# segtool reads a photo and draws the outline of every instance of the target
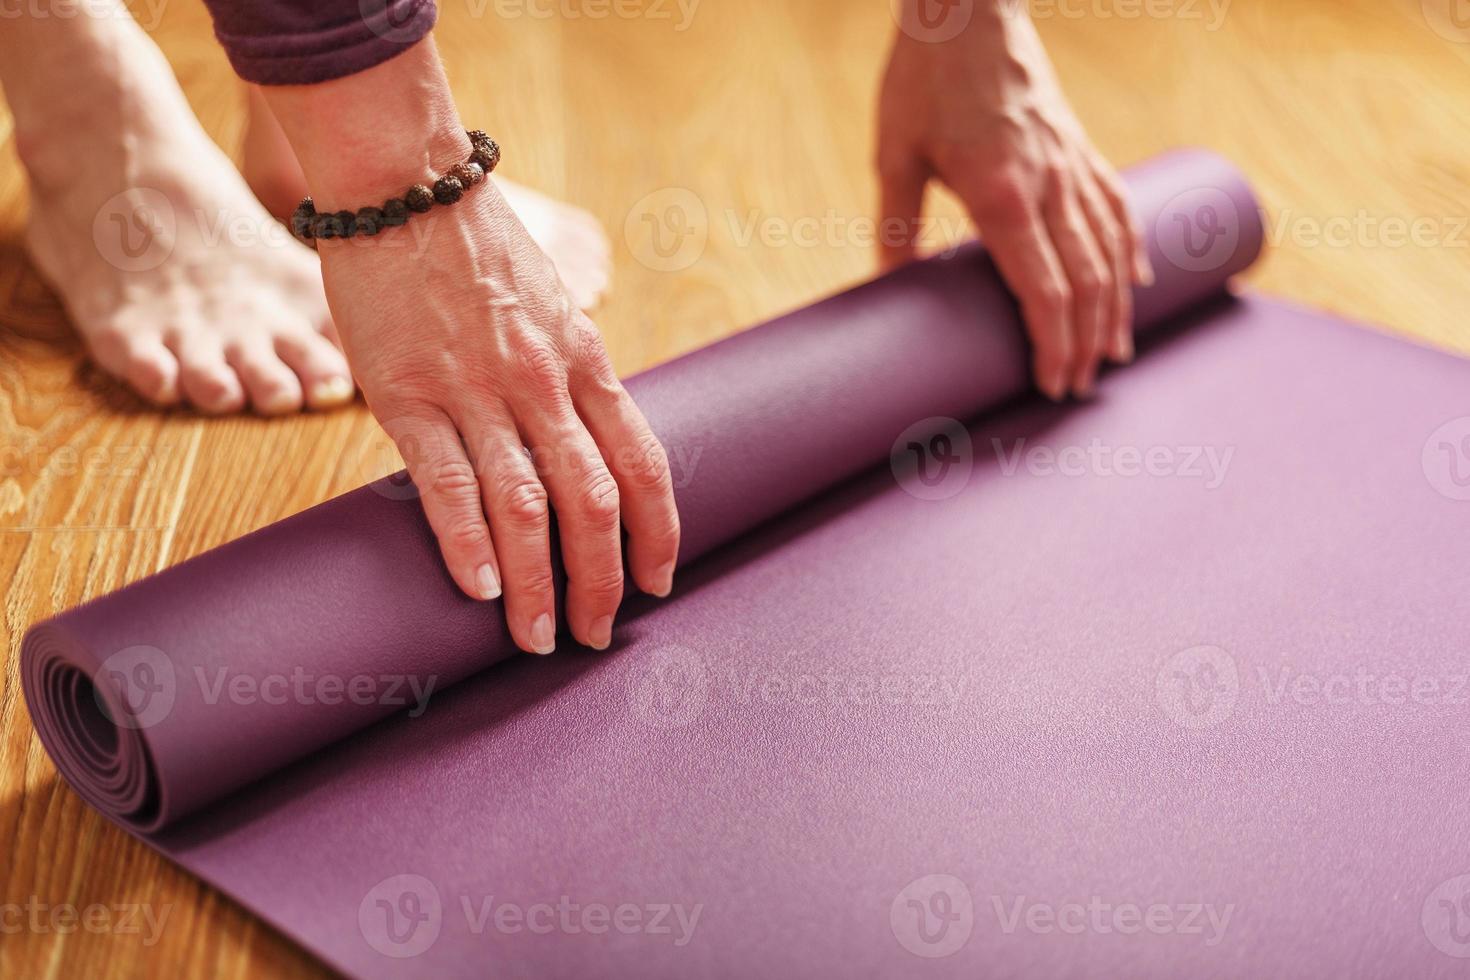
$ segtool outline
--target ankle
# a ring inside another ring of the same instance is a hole
[[[129,21],[113,25],[95,25],[90,18],[79,17],[75,36],[71,36],[64,54],[69,68],[64,78],[50,77],[49,68],[30,84],[7,86],[18,156],[27,170],[35,190],[56,194],[105,170],[122,171],[143,155],[140,151],[158,144],[186,145],[192,131],[203,135],[161,51]]]
[[[63,105],[43,126],[17,119],[14,132],[17,154],[27,173],[32,193],[44,197],[61,196],[90,187],[96,190],[159,180],[170,159],[181,165],[198,157],[202,147],[214,147],[188,111],[170,122],[159,108],[129,94],[118,93],[114,98],[100,99],[89,108]]]

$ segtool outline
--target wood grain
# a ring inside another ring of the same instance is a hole
[[[677,4],[647,2],[640,17],[595,16],[595,3],[442,0],[439,36],[466,120],[504,136],[507,175],[592,209],[608,226],[616,251],[616,292],[599,317],[620,372],[632,373],[870,273],[872,98],[892,26],[881,0],[701,0],[686,24]],[[26,195],[7,116],[0,118],[0,579],[4,579],[4,667],[0,705],[0,906],[144,905],[167,919],[156,944],[144,934],[22,927],[0,918],[0,976],[21,977],[208,975],[243,977],[323,975],[325,968],[236,905],[109,825],[64,786],[35,738],[22,701],[16,661],[21,634],[31,623],[354,486],[388,466],[362,452],[374,429],[364,409],[272,421],[153,414],[89,366],[57,303],[26,263],[20,242]],[[1109,0],[1038,0],[1032,7],[1068,91],[1099,146],[1121,165],[1185,143],[1225,152],[1250,174],[1271,215],[1270,252],[1252,277],[1260,288],[1354,316],[1435,345],[1470,351],[1464,313],[1469,262],[1470,38],[1435,29],[1420,0],[1229,0],[1158,2],[1159,17],[1128,16],[1141,5]],[[242,97],[196,0],[174,0],[153,29],[207,129],[228,149],[239,143]],[[691,205],[706,244],[684,269],[649,247],[670,201]],[[964,228],[952,200],[935,201],[951,234]]]

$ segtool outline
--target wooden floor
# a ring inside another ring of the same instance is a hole
[[[687,25],[671,0],[641,18],[497,17],[493,1],[441,0],[441,42],[466,120],[504,136],[507,175],[589,207],[608,225],[616,251],[616,293],[599,317],[619,370],[628,374],[867,275],[872,263],[860,226],[876,193],[869,167],[873,94],[891,26],[883,0],[702,0]],[[0,976],[308,976],[324,968],[241,909],[112,827],[63,785],[34,735],[21,696],[16,659],[21,635],[31,623],[364,482],[359,448],[374,430],[363,408],[272,422],[153,414],[88,366],[54,299],[35,277],[18,246],[26,196],[5,117],[0,114],[0,577],[4,584],[4,670],[0,677],[0,930],[14,929],[18,906],[146,905],[167,919],[160,940],[119,932],[0,931]],[[1161,0],[1148,6],[1170,16],[1124,17],[1140,5],[1109,0],[1038,2],[1039,25],[1080,114],[1102,150],[1123,165],[1178,144],[1204,144],[1230,155],[1251,175],[1271,214],[1271,253],[1250,278],[1262,289],[1337,310],[1438,345],[1470,352],[1470,31],[1426,14],[1454,0]],[[175,0],[152,33],[170,56],[203,123],[228,149],[238,144],[241,96],[196,0]],[[643,215],[689,199],[708,243],[690,267],[650,249]],[[753,219],[790,226],[824,229],[804,245],[750,231]],[[503,10],[594,11],[577,0],[544,0]]]

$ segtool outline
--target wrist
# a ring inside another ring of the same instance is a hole
[[[1015,0],[974,0],[968,3],[947,2],[943,0],[890,0],[892,15],[898,27],[897,39],[900,44],[911,43],[921,47],[944,49],[972,47],[1005,30],[1007,23],[1021,19],[1030,20],[1026,3]]]
[[[318,211],[352,209],[401,195],[413,183],[433,184],[433,178],[468,158],[470,146],[431,38],[426,39],[400,55],[360,73],[316,85],[271,87],[263,90],[296,153]]]

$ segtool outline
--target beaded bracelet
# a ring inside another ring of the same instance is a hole
[[[315,248],[315,239],[347,238],[358,234],[373,236],[385,227],[404,225],[411,214],[428,212],[435,204],[448,205],[459,201],[466,190],[484,181],[500,161],[500,149],[497,143],[481,130],[466,131],[473,149],[466,162],[455,165],[434,181],[432,188],[423,184],[414,184],[402,197],[389,199],[382,207],[366,206],[355,212],[343,210],[332,213],[317,213],[312,198],[306,197],[292,214],[290,225],[294,237]]]

